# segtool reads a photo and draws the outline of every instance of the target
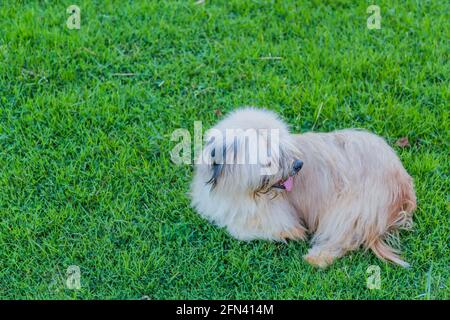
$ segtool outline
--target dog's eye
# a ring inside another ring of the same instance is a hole
[[[271,167],[272,165],[271,161],[267,162],[269,163],[263,164],[262,163],[262,167],[267,168],[267,167]]]

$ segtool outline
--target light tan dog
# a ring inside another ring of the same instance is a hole
[[[416,199],[411,178],[403,167],[397,155],[382,138],[361,130],[344,130],[327,133],[290,134],[286,125],[273,112],[251,108],[245,108],[234,112],[216,125],[208,134],[208,141],[197,164],[191,188],[192,204],[202,216],[221,227],[226,227],[232,236],[242,240],[264,239],[283,241],[288,239],[305,240],[307,233],[312,234],[312,247],[304,257],[310,264],[325,267],[349,251],[362,247],[369,248],[380,258],[389,260],[402,266],[409,266],[398,255],[397,251],[387,244],[386,240],[395,230],[412,227],[412,212],[416,206]],[[267,157],[260,157],[262,149],[266,150]],[[258,160],[251,162],[252,155],[258,154]],[[231,139],[227,135],[230,130],[235,131]],[[256,132],[257,139],[252,138],[252,132]],[[273,136],[266,132],[276,132]]]

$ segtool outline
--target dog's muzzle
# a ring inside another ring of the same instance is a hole
[[[301,169],[303,165],[303,161],[296,159],[293,163],[292,169],[290,171],[289,176],[285,179],[279,181],[279,182],[272,186],[272,187],[280,189],[283,189],[287,191],[291,191],[293,187],[293,176],[295,176]]]
[[[298,159],[294,161],[293,164],[291,172],[291,174],[289,175],[293,176],[297,174],[301,169],[303,166],[303,161]]]

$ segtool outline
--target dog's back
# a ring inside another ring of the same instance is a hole
[[[303,219],[308,222],[310,231],[316,232],[313,240],[318,244],[331,237],[336,242],[342,242],[342,246],[351,249],[361,245],[372,249],[376,255],[404,266],[408,265],[398,257],[395,250],[385,243],[385,238],[395,230],[409,228],[412,224],[412,212],[416,206],[416,199],[411,178],[404,168],[395,152],[381,137],[363,130],[348,129],[327,133],[309,133],[294,135],[297,146],[303,154],[304,166],[299,176],[298,200],[293,200],[304,214]]]

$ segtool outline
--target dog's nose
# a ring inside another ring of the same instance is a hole
[[[302,161],[298,159],[294,161],[293,166],[293,170],[296,174],[301,169],[303,165],[303,161]]]

